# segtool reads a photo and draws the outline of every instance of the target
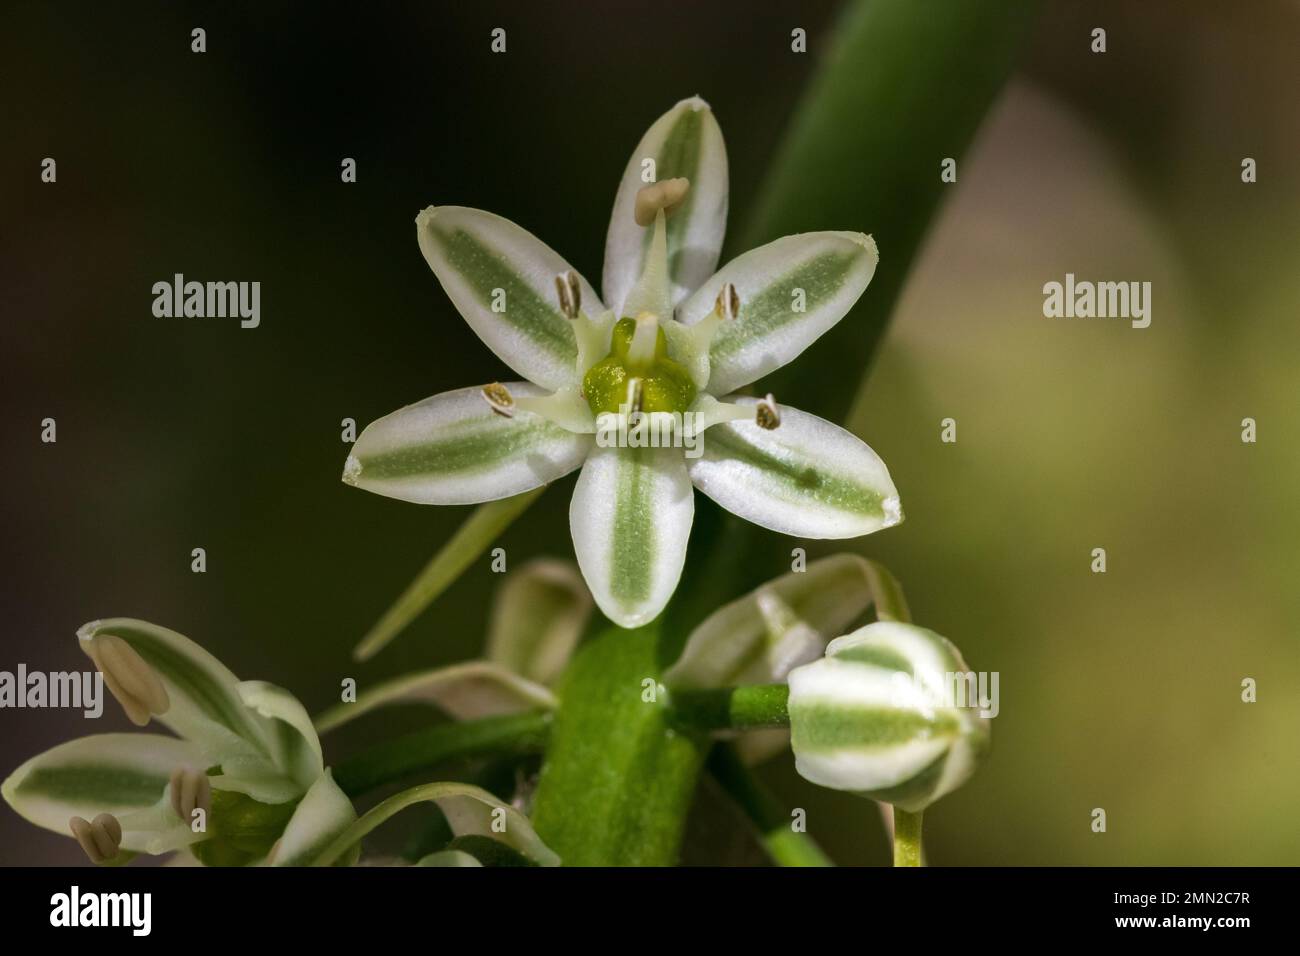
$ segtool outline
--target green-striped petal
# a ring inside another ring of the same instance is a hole
[[[651,126],[630,157],[616,196],[606,243],[603,286],[608,306],[622,318],[626,298],[641,275],[653,230],[637,225],[634,216],[636,194],[649,183],[681,177],[690,180],[690,188],[683,202],[667,218],[667,245],[672,305],[677,305],[714,271],[725,232],[728,198],[728,175],[726,151],[720,128],[708,104],[696,96],[678,103]],[[654,163],[654,179],[643,178],[648,160]]]
[[[320,777],[324,767],[321,745],[309,715],[298,699],[284,689],[264,681],[244,681],[237,687],[244,703],[272,722],[274,731],[275,763],[303,789],[311,787]]]
[[[556,699],[547,688],[517,675],[494,662],[473,661],[402,676],[379,684],[358,694],[355,702],[338,704],[317,718],[316,727],[322,734],[375,709],[400,704],[427,704],[436,706],[457,720],[468,720],[555,707]]]
[[[693,494],[681,449],[596,447],[587,461],[576,484],[570,508],[570,525],[579,566],[598,606],[609,619],[625,628],[637,627],[655,618],[669,601],[680,577],[694,512]]]
[[[354,849],[367,834],[405,808],[423,802],[436,802],[455,836],[485,836],[502,842],[538,865],[559,866],[560,858],[543,843],[525,816],[487,791],[467,784],[439,782],[414,787],[388,798],[366,813],[318,854],[313,862],[317,865],[330,865]]]
[[[334,781],[330,772],[326,770],[309,789],[296,808],[273,855],[273,866],[300,866],[310,864],[320,852],[357,820],[357,815],[350,801]],[[343,857],[341,861],[346,864],[355,861],[355,853]]]
[[[696,487],[731,512],[770,530],[806,538],[832,539],[857,537],[897,524],[903,519],[897,491],[885,465],[870,447],[845,429],[816,416],[781,405],[779,427],[768,431],[751,422],[739,421],[713,426],[702,434],[702,455],[688,462],[690,476]],[[742,405],[753,405],[757,399],[740,397],[730,399]]]
[[[557,678],[570,657],[590,618],[592,599],[577,568],[570,562],[539,557],[508,574],[498,590],[492,612],[487,643],[487,658],[530,681],[547,685]]]
[[[835,789],[848,790],[916,812],[964,783],[989,745],[989,721],[978,712],[978,703],[960,699],[956,691],[958,676],[970,673],[956,648],[943,637],[925,629],[897,622],[877,622],[831,642],[824,658],[793,670],[789,676],[789,708],[792,742],[798,772],[812,782]]]
[[[804,571],[785,574],[715,611],[692,632],[679,660],[665,674],[665,683],[674,688],[701,689],[783,681],[792,668],[821,656],[828,642],[862,615],[873,601],[873,583],[881,569],[858,555],[842,554],[811,562]]]
[[[113,813],[123,825],[123,849],[139,852],[163,852],[196,839],[186,824],[163,804],[172,772],[178,768],[203,769],[205,756],[201,748],[178,738],[142,733],[96,735],[69,741],[30,759],[15,770],[0,786],[5,801],[21,816],[36,825],[67,836],[72,815],[90,819],[101,813]]]
[[[493,412],[478,388],[471,387],[443,393],[399,410],[370,424],[358,439],[344,467],[344,482],[392,498],[426,504],[471,504],[511,497],[557,479],[580,466],[594,442],[592,436],[569,432],[531,412],[519,411],[510,419]],[[515,397],[542,395],[542,390],[526,382],[510,382],[506,386]]]
[[[445,850],[430,854],[417,861],[414,865],[421,867],[467,867],[471,868],[484,866],[477,858],[469,853],[462,850]]]
[[[558,275],[575,270],[559,255],[527,231],[502,217],[471,208],[445,206],[425,208],[416,219],[420,249],[451,300],[480,338],[506,364],[524,378],[552,390],[578,382],[576,337],[569,321],[560,310],[555,281]],[[579,277],[583,311],[596,316],[605,309],[587,281]]]
[[[92,659],[97,639],[107,636],[119,638],[131,647],[159,676],[167,692],[169,707],[157,719],[180,736],[200,746],[206,755],[206,766],[234,761],[272,765],[275,731],[271,723],[246,706],[239,692],[239,680],[223,664],[193,641],[167,628],[131,618],[116,618],[90,622],[76,632],[82,648]]]
[[[748,384],[793,360],[848,312],[869,284],[878,260],[877,246],[869,235],[849,232],[816,232],[785,237],[739,256],[710,278],[678,310],[678,319],[691,326],[712,312],[720,290],[727,282],[735,285],[741,303],[737,318],[720,326],[708,351],[711,368],[708,391],[719,396]]]

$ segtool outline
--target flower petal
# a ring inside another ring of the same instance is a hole
[[[529,680],[548,685],[559,676],[587,625],[592,607],[592,599],[577,568],[570,562],[542,558],[533,560],[507,575],[497,593],[490,624],[486,651],[488,659]]]
[[[359,437],[345,465],[344,482],[386,496],[424,504],[471,504],[511,497],[562,477],[581,464],[593,442],[592,436],[571,433],[532,413],[519,411],[510,419],[495,413],[482,396],[480,388],[469,387],[437,395],[397,411],[370,424]],[[522,381],[505,385],[517,397],[541,395],[543,390]]]
[[[172,630],[137,619],[115,618],[89,622],[76,632],[84,652],[96,659],[99,638],[114,637],[124,641],[159,677],[168,694],[168,708],[156,718],[180,736],[201,746],[208,758],[205,766],[230,761],[272,763],[274,732],[271,723],[246,706],[239,693],[239,679],[217,659],[193,641]]]
[[[276,763],[304,789],[311,787],[320,776],[324,767],[321,745],[310,717],[298,699],[284,689],[264,681],[244,681],[237,686],[244,703],[272,722],[275,730]]]
[[[200,748],[186,741],[163,735],[132,733],[95,735],[69,741],[24,762],[0,786],[0,793],[17,813],[35,825],[69,836],[69,820],[73,815],[91,819],[101,813],[112,813],[124,822],[122,847],[127,850],[149,852],[165,831],[186,843],[189,827],[171,812],[169,820],[154,820],[155,814],[145,812],[157,807],[166,792],[172,772],[179,767],[203,769],[205,757]],[[150,822],[148,829],[131,827],[132,817]]]
[[[679,321],[692,326],[713,311],[720,289],[727,283],[734,284],[741,304],[737,318],[720,327],[710,346],[711,375],[707,389],[716,396],[731,392],[790,362],[843,317],[857,301],[872,278],[878,259],[877,247],[870,236],[851,232],[816,232],[785,237],[739,256],[705,282],[678,310]]]
[[[420,867],[482,867],[483,865],[475,856],[462,850],[445,850],[430,854],[417,861],[414,865]]]
[[[691,632],[680,659],[665,673],[664,682],[673,689],[702,689],[784,681],[791,668],[821,657],[829,641],[865,612],[872,602],[879,566],[856,555],[841,554],[811,562],[804,571],[785,574],[715,611]]]
[[[733,422],[708,428],[702,439],[703,453],[688,464],[694,485],[728,510],[758,525],[782,533],[809,538],[851,538],[898,524],[903,519],[898,494],[884,464],[869,446],[844,429],[814,415],[784,406],[780,408],[780,426],[768,431],[751,422]],[[740,404],[754,404],[756,399],[741,397],[732,399]]]
[[[721,131],[708,104],[696,96],[678,103],[651,126],[633,152],[620,183],[607,236],[603,283],[607,304],[621,318],[626,297],[642,273],[652,231],[635,223],[634,210],[637,192],[650,183],[680,177],[690,180],[690,189],[681,205],[673,210],[666,223],[673,306],[679,303],[714,271],[725,231],[728,200],[728,175],[726,151]],[[653,178],[642,178],[649,173],[647,160],[654,161]]]
[[[484,661],[473,661],[402,676],[379,684],[358,694],[356,702],[338,704],[317,718],[316,727],[322,734],[377,708],[406,703],[424,703],[436,706],[459,721],[556,707],[556,698],[545,687],[525,679],[495,663]]]
[[[296,866],[307,865],[328,845],[357,820],[357,815],[351,802],[334,781],[330,772],[326,770],[310,788],[295,809],[274,853],[273,866]],[[346,855],[342,862],[351,862]]]
[[[403,809],[421,802],[436,802],[455,836],[478,835],[500,840],[537,864],[544,866],[559,866],[559,857],[542,842],[525,816],[487,791],[466,784],[438,782],[414,787],[388,798],[366,813],[314,858],[315,865],[330,865],[357,845],[363,837]]]
[[[578,382],[576,337],[569,321],[561,310],[555,284],[556,276],[574,269],[559,255],[527,231],[504,218],[475,209],[447,206],[426,208],[416,218],[419,247],[450,299],[484,343],[516,373],[551,390]],[[593,288],[579,276],[583,311],[592,316],[605,310]]]
[[[680,578],[694,512],[694,500],[681,449],[670,448],[636,448],[596,447],[587,461],[576,484],[570,508],[570,524],[579,566],[598,606],[608,618],[624,628],[637,627],[655,618],[668,602]]]

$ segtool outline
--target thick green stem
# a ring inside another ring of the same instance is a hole
[[[348,796],[353,797],[380,786],[455,759],[536,753],[545,746],[552,717],[542,711],[458,723],[442,724],[389,740],[357,756],[344,761],[333,768],[334,779]]]
[[[911,813],[895,806],[893,810],[894,834],[894,867],[920,867],[922,863],[922,811]]]
[[[708,745],[706,736],[675,727],[660,680],[662,668],[658,628],[653,625],[636,630],[609,629],[581,647],[559,688],[560,702],[533,806],[532,821],[539,835],[568,865],[591,866],[629,865],[664,866],[677,863],[684,824]]]
[[[789,727],[789,717],[787,706],[789,690],[786,684],[767,684],[700,690],[678,691],[673,693],[671,703],[674,719],[679,725],[698,731],[727,729],[742,730]]]
[[[794,821],[755,777],[730,744],[715,745],[709,757],[708,768],[714,778],[749,818],[756,829],[758,838],[773,860],[781,866],[798,867],[824,867],[835,865],[807,833],[795,829]]]

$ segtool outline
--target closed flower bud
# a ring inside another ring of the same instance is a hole
[[[834,789],[852,791],[915,813],[962,784],[971,775],[989,743],[989,721],[979,713],[980,703],[966,692],[968,670],[957,648],[941,636],[923,628],[896,622],[878,622],[831,641],[823,658],[792,670],[788,677],[791,736],[798,772],[811,782]]]

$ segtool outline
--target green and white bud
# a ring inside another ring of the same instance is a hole
[[[990,744],[989,720],[979,714],[980,703],[957,694],[955,689],[969,671],[957,648],[944,637],[923,628],[897,622],[876,622],[830,642],[825,657],[795,669],[788,674],[791,739],[798,772],[808,781],[830,788],[855,792],[915,813],[958,787],[971,775]]]

